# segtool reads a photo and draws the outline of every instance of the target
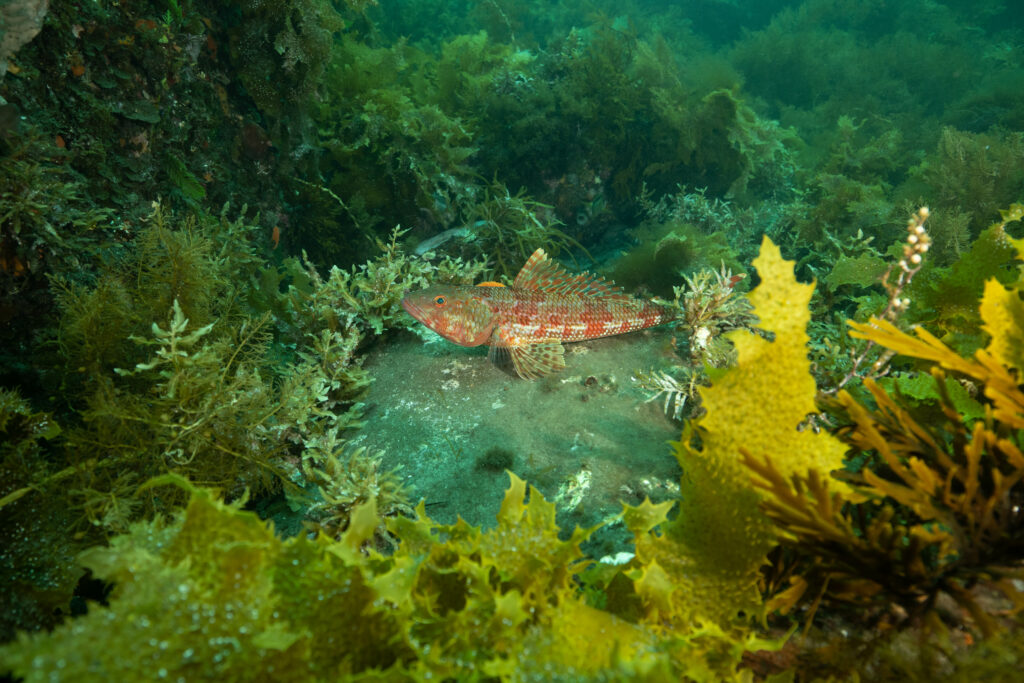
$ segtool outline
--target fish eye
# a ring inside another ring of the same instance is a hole
[[[446,298],[440,295],[435,297],[433,301],[434,301],[435,305],[440,306],[444,306],[446,303]]]

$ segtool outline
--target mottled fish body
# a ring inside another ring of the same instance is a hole
[[[662,324],[673,320],[669,309],[653,302],[634,297],[597,276],[588,273],[570,274],[539,249],[530,257],[509,288],[492,282],[473,286],[434,285],[424,290],[407,294],[402,303],[404,309],[422,323],[450,341],[463,346],[490,345],[491,355],[508,353],[519,377],[535,379],[565,368],[563,342],[572,342],[626,333]]]

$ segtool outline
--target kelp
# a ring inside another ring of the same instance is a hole
[[[889,392],[873,379],[863,379],[870,400],[858,400],[845,390],[838,395],[836,408],[848,424],[838,432],[844,441],[866,455],[867,467],[830,478],[817,471],[782,473],[773,454],[757,454],[744,448],[744,464],[757,476],[756,485],[768,494],[761,507],[778,527],[783,544],[792,551],[789,589],[777,595],[773,604],[786,610],[801,599],[827,607],[855,606],[869,610],[860,616],[897,626],[920,625],[945,633],[943,620],[962,621],[989,637],[1001,631],[1004,621],[988,607],[996,594],[1003,597],[1005,610],[1024,608],[1024,596],[1019,589],[1020,559],[1024,550],[1024,519],[1019,512],[1024,501],[1024,393],[1021,389],[1018,339],[1021,334],[1021,278],[1009,289],[990,278],[980,308],[983,324],[990,337],[988,345],[966,358],[921,326],[907,333],[888,320],[873,318],[867,323],[850,322],[853,337],[869,340],[903,358],[915,360],[922,376],[930,378],[935,409],[925,410],[899,391],[908,378],[896,377]],[[968,410],[950,387],[968,385],[982,410]],[[944,595],[960,606],[964,615],[953,618],[942,608]],[[1020,255],[1024,242],[1014,239],[1012,245]]]
[[[757,586],[760,567],[776,540],[773,527],[759,509],[760,496],[749,484],[749,474],[739,460],[740,449],[782,453],[787,471],[817,470],[824,474],[841,464],[844,446],[830,435],[797,428],[814,409],[815,385],[806,354],[808,305],[813,287],[795,282],[790,264],[782,259],[778,248],[765,237],[760,258],[754,262],[762,281],[750,298],[761,326],[774,335],[774,342],[745,330],[730,333],[738,353],[737,366],[715,375],[713,386],[700,391],[707,416],[687,427],[673,449],[684,471],[678,515],[667,521],[670,503],[627,508],[624,521],[636,537],[636,565],[628,571],[643,602],[645,618],[666,628],[684,630],[696,620],[713,623],[724,629],[736,629],[765,612]]]

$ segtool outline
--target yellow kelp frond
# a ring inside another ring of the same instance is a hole
[[[986,349],[999,362],[1017,372],[1018,380],[1024,375],[1024,301],[1021,297],[1024,292],[1024,267],[1022,265],[1020,278],[1008,288],[1004,287],[994,279],[986,281],[980,307],[980,312],[983,322],[982,329],[992,337]],[[1020,221],[1024,216],[1024,204],[1013,204],[1006,210],[1000,212],[1003,220],[1003,227],[1006,223]],[[1008,239],[1016,250],[1018,260],[1024,261],[1024,239]]]
[[[659,671],[667,672],[668,661],[653,631],[586,604],[572,577],[586,567],[579,545],[590,533],[579,528],[564,540],[560,539],[553,504],[516,475],[509,473],[511,481],[497,516],[497,525],[486,531],[460,520],[450,525],[435,524],[426,518],[422,504],[418,509],[419,520],[396,518],[387,525],[399,538],[399,547],[373,585],[407,615],[404,637],[418,660],[409,666],[421,679],[429,675],[437,679],[466,680],[481,676],[501,676],[513,680],[559,677],[582,679],[612,670],[619,679]]]
[[[1024,592],[1020,591],[1021,503],[1024,498],[1024,454],[1021,440],[1024,427],[1024,390],[1020,384],[1024,308],[1019,295],[1024,279],[1007,288],[993,279],[987,282],[979,312],[992,341],[967,359],[922,326],[907,334],[888,320],[873,318],[867,323],[850,322],[851,334],[930,367],[930,372],[897,376],[884,381],[862,380],[871,400],[861,402],[844,390],[837,399],[850,424],[841,431],[844,439],[870,460],[860,473],[848,475],[862,498],[856,498],[813,472],[786,475],[772,460],[751,455],[745,462],[758,476],[758,485],[770,494],[763,509],[779,527],[781,540],[792,552],[787,572],[795,591],[776,605],[787,608],[806,595],[818,595],[813,604],[871,606],[870,618],[900,625],[923,622],[942,630],[937,608],[943,594],[961,606],[961,617],[987,637],[1001,629],[1000,616],[989,606],[997,593],[1017,610],[1024,608]],[[910,395],[895,390],[912,381],[936,404],[925,409]],[[961,383],[975,392],[972,410],[953,390],[963,390]],[[1024,207],[1010,207],[1018,213],[1003,214],[1018,217]]]
[[[852,337],[870,340],[899,354],[936,363],[945,369],[968,376],[984,386],[984,394],[992,403],[995,418],[1015,429],[1024,429],[1024,397],[1012,372],[987,350],[978,350],[973,359],[963,358],[924,328],[918,327],[914,329],[916,339],[887,321],[871,318],[868,323],[849,322]]]
[[[841,465],[845,446],[829,434],[797,429],[815,409],[816,388],[807,355],[809,303],[814,286],[796,282],[791,262],[783,260],[779,249],[766,237],[759,256],[754,262],[762,281],[750,297],[762,328],[774,335],[774,342],[744,330],[730,334],[738,352],[738,365],[722,374],[701,395],[708,413],[695,428],[688,428],[674,448],[684,472],[679,513],[675,520],[661,523],[661,536],[649,531],[664,510],[631,508],[624,520],[636,536],[637,567],[630,574],[647,609],[649,622],[686,632],[704,621],[735,628],[763,611],[758,588],[758,570],[777,538],[771,523],[758,508],[763,496],[751,484],[751,473],[741,460],[741,451],[770,456],[784,476],[812,471],[823,477]]]
[[[293,563],[295,547],[313,543],[304,539],[282,543],[257,516],[220,503],[206,490],[196,490],[181,518],[169,525],[156,521],[135,523],[129,533],[115,538],[110,547],[93,547],[80,558],[97,576],[115,583],[109,606],[91,605],[88,614],[46,633],[20,634],[18,642],[0,650],[0,659],[29,681],[58,677],[83,680],[100,676],[116,680],[197,679],[238,680],[246,673],[277,671],[281,680],[302,680],[318,663],[310,658],[316,632],[326,633],[327,622],[311,629],[306,617],[282,606],[281,599],[288,591],[276,581],[294,570],[296,579],[308,572],[320,581],[314,590],[301,592],[308,608],[345,601],[344,614],[358,614],[369,606],[373,596],[356,582],[345,581],[353,570],[330,572],[323,566]],[[354,597],[354,602],[342,599],[342,589]]]
[[[737,462],[740,448],[771,455],[783,472],[792,473],[814,469],[826,473],[841,466],[846,446],[829,435],[797,428],[809,415],[817,412],[815,401],[817,390],[807,353],[808,336],[806,330],[810,317],[809,304],[815,285],[798,283],[793,274],[793,262],[784,260],[778,247],[765,236],[760,255],[753,263],[762,282],[750,295],[761,328],[773,334],[774,342],[742,331],[733,333],[731,338],[738,351],[738,367],[724,374],[702,396],[709,415],[699,423],[700,435],[704,443],[704,458],[713,450],[720,459]]]
[[[425,517],[388,525],[399,534],[396,554],[387,557],[368,548],[380,523],[373,500],[353,510],[351,524],[339,542],[323,535],[282,540],[254,514],[220,502],[212,492],[189,485],[183,478],[171,474],[153,485],[178,485],[191,495],[187,508],[172,522],[140,522],[106,546],[89,549],[80,559],[98,577],[116,584],[107,605],[91,605],[88,613],[48,632],[21,633],[16,642],[0,647],[0,660],[18,677],[33,681],[57,678],[72,680],[278,680],[282,681],[425,680],[528,679],[673,681],[689,670],[707,671],[722,650],[741,650],[754,640],[737,640],[723,634],[689,642],[685,658],[651,629],[587,604],[571,577],[581,567],[579,543],[588,533],[579,530],[567,540],[559,540],[552,505],[514,475],[495,528],[485,532],[464,522],[439,526]]]
[[[983,330],[992,337],[986,349],[998,362],[1016,371],[1019,377],[1024,376],[1024,303],[1019,292],[1004,287],[994,279],[986,282],[980,308],[980,312],[983,322]]]

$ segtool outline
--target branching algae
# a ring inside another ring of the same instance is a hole
[[[145,486],[182,489],[189,495],[188,507],[173,518],[139,522],[109,544],[82,552],[81,563],[115,586],[108,603],[45,634],[20,634],[0,655],[15,674],[28,680],[105,675],[123,679],[186,678],[313,680],[551,680],[754,680],[753,670],[743,667],[744,653],[782,646],[759,635],[754,622],[815,594],[814,604],[895,604],[914,616],[934,614],[935,596],[943,592],[965,608],[981,634],[994,633],[1000,624],[977,600],[972,587],[985,581],[1019,601],[1014,583],[1019,562],[1024,397],[1013,373],[1019,372],[1020,286],[988,285],[981,312],[992,341],[972,359],[962,358],[922,329],[912,336],[881,320],[854,326],[855,334],[932,365],[945,423],[925,424],[870,379],[865,382],[875,402],[864,406],[842,392],[838,399],[852,426],[840,436],[798,427],[819,408],[807,353],[808,304],[814,286],[797,283],[778,249],[767,238],[755,263],[762,282],[750,298],[761,325],[775,340],[740,329],[731,333],[738,364],[714,377],[714,386],[701,392],[707,415],[687,428],[674,448],[684,472],[679,513],[669,516],[671,503],[626,507],[622,519],[635,538],[635,558],[623,567],[592,564],[579,547],[593,529],[559,535],[553,506],[514,474],[493,528],[484,532],[461,521],[446,526],[430,521],[421,502],[414,517],[380,517],[375,496],[350,508],[347,526],[336,534],[280,539],[268,524],[171,473]],[[976,383],[987,408],[981,418],[963,418],[943,396],[946,372]],[[766,586],[764,569],[780,542],[801,554],[784,593]],[[878,455],[872,469],[837,480],[848,445]],[[375,549],[382,524],[398,543],[389,556]]]

